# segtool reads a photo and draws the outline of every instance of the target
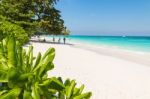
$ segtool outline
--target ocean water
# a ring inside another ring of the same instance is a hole
[[[150,52],[150,37],[138,36],[128,36],[124,37],[120,36],[67,36],[66,38],[66,42],[69,43],[79,43],[91,45],[98,46],[104,46],[112,48],[112,47],[115,48],[120,48],[133,51],[144,52]],[[63,36],[55,36],[56,42],[58,38],[61,38],[61,42],[63,42],[62,40]],[[50,39],[53,36],[49,36]]]
[[[68,36],[67,38],[68,42],[79,42],[92,45],[101,46],[106,46],[111,48],[112,47],[120,48],[128,50],[143,52],[150,52],[150,37],[138,36],[128,36],[124,37],[120,36]]]

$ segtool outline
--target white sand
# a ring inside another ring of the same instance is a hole
[[[107,56],[104,52],[103,54],[99,53],[99,54],[92,51],[74,47],[70,45],[49,44],[39,43],[31,43],[34,47],[34,53],[36,54],[39,52],[45,52],[49,47],[53,47],[56,48],[56,56],[54,61],[55,65],[55,69],[49,72],[49,76],[61,76],[64,78],[69,78],[76,79],[78,83],[78,85],[85,84],[87,92],[88,91],[92,91],[93,94],[92,99],[150,99],[150,67],[145,65],[139,64],[135,62],[129,61],[114,57],[115,53],[113,53],[114,55],[111,54],[110,57],[107,53]],[[105,49],[105,52],[110,51]]]

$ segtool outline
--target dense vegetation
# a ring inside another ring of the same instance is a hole
[[[27,34],[23,28],[17,25],[7,21],[5,21],[5,18],[1,16],[0,17],[1,21],[0,26],[0,41],[4,38],[9,35],[14,35],[17,39],[19,41],[23,44],[29,41],[27,40],[29,39]]]
[[[25,41],[29,39],[28,37],[29,37],[35,33],[40,33],[44,32],[45,33],[57,35],[64,34],[68,34],[67,31],[66,26],[65,28],[63,19],[61,19],[60,11],[55,8],[55,4],[56,4],[58,0],[0,0],[0,24],[2,24],[4,22],[8,23],[8,22],[14,25],[14,24],[19,26],[18,27],[25,31],[26,35],[22,34],[22,32],[19,33],[19,35],[22,35],[22,38],[26,38],[26,40]],[[2,38],[1,34],[5,32],[4,29],[1,29],[0,35]],[[1,28],[2,28],[7,25],[0,25]],[[12,29],[12,31],[14,30],[16,29]],[[7,34],[9,35],[9,31]],[[11,25],[9,24],[6,26]],[[11,28],[13,28],[12,26]],[[26,36],[27,34],[27,38]]]
[[[22,48],[19,43],[13,36],[10,36],[0,42],[0,83],[2,84],[0,88],[0,99],[89,99],[91,96],[91,92],[83,93],[82,92],[84,88],[84,85],[78,88],[77,89],[75,80],[69,80],[69,79],[63,82],[63,81],[60,76],[59,78],[53,77],[48,77],[47,71],[52,70],[54,67],[53,60],[55,56],[55,49],[53,48],[48,49],[44,55],[40,55],[42,54],[40,52],[37,57],[33,57],[33,48],[34,47],[30,46],[28,52]]]

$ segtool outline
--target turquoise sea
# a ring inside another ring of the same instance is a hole
[[[125,49],[130,50],[132,50],[144,52],[150,52],[150,37],[138,36],[123,36],[125,37],[119,36],[69,36],[68,39],[69,41],[78,42],[89,44],[94,45],[100,46],[104,45],[102,46],[107,46],[111,48],[112,47],[116,47]]]
[[[137,51],[144,52],[150,52],[150,37],[142,36],[124,36],[126,37],[118,36],[68,36],[66,41],[68,43],[75,42],[79,42],[85,44],[95,45],[100,46],[106,46],[111,48],[112,47],[122,48],[124,49]]]

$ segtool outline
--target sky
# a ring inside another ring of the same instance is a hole
[[[65,23],[65,24],[71,32],[71,35],[118,35],[125,36],[123,35],[138,36],[142,35],[146,36],[150,36],[150,0],[60,0],[55,7],[61,11],[62,18],[64,19]]]

